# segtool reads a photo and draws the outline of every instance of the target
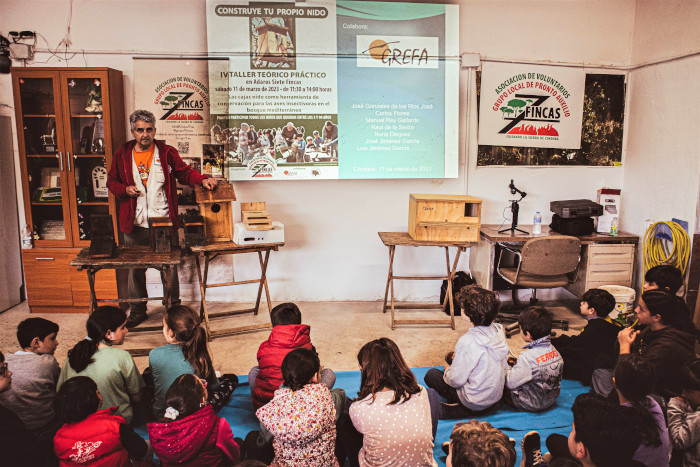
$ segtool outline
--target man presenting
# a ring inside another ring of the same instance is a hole
[[[119,224],[124,236],[126,246],[149,246],[149,217],[169,217],[173,224],[174,234],[179,226],[176,185],[175,180],[193,187],[198,183],[211,190],[218,184],[214,179],[205,177],[183,162],[176,149],[159,140],[154,139],[156,132],[154,114],[144,110],[136,110],[129,118],[131,130],[134,140],[128,141],[115,152],[107,183],[109,189],[120,202],[119,209]],[[129,298],[147,298],[145,269],[131,269],[129,280]],[[135,327],[147,319],[146,308],[146,301],[131,303],[131,311],[127,321],[127,328]],[[171,279],[171,304],[179,304],[179,287],[177,267],[174,267]],[[161,272],[161,279],[165,282]]]

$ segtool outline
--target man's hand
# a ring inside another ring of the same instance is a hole
[[[126,192],[127,196],[132,197],[136,197],[140,196],[140,192],[138,188],[134,185],[132,185],[126,187]]]
[[[619,332],[618,337],[618,341],[620,345],[620,354],[626,354],[630,352],[631,345],[635,340],[639,332],[630,326],[629,328],[625,328]]]
[[[205,188],[209,190],[214,190],[217,184],[217,183],[216,179],[212,178],[208,178],[203,180],[202,185]]]

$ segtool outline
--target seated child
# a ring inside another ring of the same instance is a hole
[[[551,434],[546,441],[547,447],[553,459],[568,457],[579,461],[583,466],[608,467],[617,467],[640,466],[632,458],[641,441],[641,435],[638,430],[639,416],[634,410],[616,404],[596,394],[578,394],[571,409],[573,414],[572,431],[568,437],[558,434]]]
[[[148,434],[155,454],[161,461],[164,467],[179,465],[224,466],[238,461],[240,449],[234,438],[228,422],[215,414],[213,408],[207,404],[207,393],[206,380],[188,373],[179,376],[168,390],[165,398],[167,406],[164,419],[147,425]]]
[[[0,450],[3,464],[21,467],[33,467],[44,464],[40,451],[37,447],[39,442],[33,433],[28,430],[20,418],[11,410],[0,403]],[[0,394],[4,393],[12,387],[12,373],[0,351]],[[49,445],[45,450],[49,456],[52,452]]]
[[[649,466],[668,466],[670,455],[670,441],[665,419],[661,408],[657,402],[649,395],[655,384],[656,375],[653,366],[644,358],[636,354],[626,354],[619,357],[615,368],[613,381],[622,406],[630,407],[638,413],[641,421],[637,428],[642,437],[642,442],[636,450],[633,459]]]
[[[475,285],[471,285],[462,288],[456,295],[456,300],[463,310],[462,317],[473,325],[457,342],[451,366],[445,366],[444,372],[436,369],[429,369],[424,379],[427,386],[436,390],[448,403],[441,403],[440,419],[466,418],[476,412],[488,409],[499,401],[503,394],[507,362],[508,350],[502,325],[493,322],[499,310],[499,299],[495,293]]]
[[[254,408],[258,409],[271,400],[275,391],[279,388],[283,381],[281,365],[287,353],[297,348],[313,349],[310,338],[310,326],[301,324],[301,313],[298,307],[293,303],[288,302],[276,306],[271,310],[270,315],[273,328],[267,341],[263,342],[260,346],[257,354],[258,366],[253,367],[249,373],[248,377]],[[321,380],[328,388],[332,388],[335,382],[335,375],[331,369],[322,369],[321,374]]]
[[[139,402],[142,398],[143,380],[130,353],[113,347],[122,344],[128,331],[126,327],[127,319],[125,312],[118,307],[110,306],[100,306],[91,314],[86,323],[87,337],[76,344],[68,353],[68,357],[62,368],[57,386],[59,390],[64,382],[75,376],[86,376],[92,379],[100,391],[102,403],[100,409],[116,408],[115,414],[123,417],[130,424],[133,417],[132,401]]]
[[[56,392],[56,384],[61,370],[53,355],[58,344],[56,337],[59,329],[57,323],[41,318],[27,318],[17,326],[17,337],[21,350],[13,354],[6,355],[6,362],[12,369],[13,376],[11,388],[0,395],[0,403],[17,414],[22,420],[26,428],[43,439],[42,432],[47,431],[46,438],[51,440],[60,426],[55,420],[53,403]]]
[[[683,273],[678,269],[669,265],[658,265],[649,269],[646,273],[644,277],[643,291],[654,290],[658,289],[664,291],[666,291],[676,296],[678,291],[683,284]]]
[[[447,467],[470,467],[475,466],[508,467],[514,466],[516,458],[515,448],[507,436],[487,422],[475,420],[471,420],[467,422],[460,422],[455,425],[450,436],[448,456],[446,462]]]
[[[683,366],[689,361],[695,358],[694,343],[700,334],[691,321],[689,311],[685,303],[680,297],[661,290],[650,290],[643,293],[635,310],[639,324],[644,327],[640,331],[630,327],[622,329],[618,334],[619,354],[637,353],[651,363],[656,373],[656,386],[652,392],[667,398],[679,394],[681,389],[679,383]],[[607,395],[613,391],[612,372],[604,369],[596,369],[592,377],[592,387],[598,394]]]
[[[192,373],[206,380],[208,384],[209,403],[217,411],[227,402],[238,383],[237,375],[223,375],[220,381],[216,376],[213,366],[206,331],[201,324],[199,314],[189,307],[181,305],[175,305],[166,310],[163,317],[163,331],[167,344],[151,350],[149,354],[149,366],[153,377],[154,391],[153,414],[156,419],[162,418],[166,407],[165,402],[165,394],[177,377],[186,373]]]
[[[106,465],[118,467],[134,466],[133,462],[153,457],[148,445],[127,423],[124,418],[115,414],[116,407],[98,410],[103,401],[95,382],[86,376],[77,376],[65,381],[57,393],[55,400],[56,415],[66,423],[58,431],[54,439],[54,448],[62,466],[87,465]]]
[[[552,313],[541,306],[530,306],[518,315],[518,321],[522,338],[527,343],[519,356],[515,365],[507,370],[506,377],[506,388],[504,392],[504,400],[509,404],[520,410],[537,412],[549,408],[555,403],[560,392],[562,374],[564,363],[556,349],[551,345],[549,336],[552,324]]]
[[[360,350],[357,357],[361,370],[361,384],[358,396],[349,408],[349,416],[356,435],[349,431],[342,435],[346,453],[353,466],[359,461],[361,466],[428,467],[437,466],[433,451],[439,404],[437,396],[433,399],[425,388],[418,384],[415,376],[401,354],[399,347],[389,338],[380,338],[365,344]],[[361,438],[360,443],[355,442],[358,434]]]
[[[683,466],[695,466],[700,465],[700,359],[695,359],[684,366],[681,378],[682,392],[680,396],[672,398],[669,402],[667,410],[668,430],[673,448],[683,451]]]
[[[564,378],[578,380],[586,384],[590,384],[592,372],[597,368],[610,368],[614,366],[617,355],[615,344],[617,340],[617,336],[621,328],[615,324],[605,319],[615,307],[615,298],[608,291],[600,289],[590,289],[581,297],[580,312],[589,321],[579,335],[572,336],[562,335],[551,340],[552,345],[557,349],[564,361]]]
[[[271,465],[276,466],[310,466],[327,467],[339,465],[335,455],[336,433],[336,422],[345,401],[344,391],[336,390],[335,398],[326,385],[320,383],[320,363],[316,353],[302,347],[288,353],[283,360],[282,369],[285,384],[275,392],[274,397],[269,403],[257,410],[256,415],[261,423],[261,434],[265,437],[265,430],[274,437],[273,444],[275,455]]]

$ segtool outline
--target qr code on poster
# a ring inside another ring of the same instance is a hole
[[[181,141],[177,143],[178,148],[178,152],[181,154],[189,154],[189,141],[188,141],[183,142]]]

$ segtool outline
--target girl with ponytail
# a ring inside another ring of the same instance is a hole
[[[637,420],[636,431],[642,435],[642,442],[635,452],[633,459],[647,466],[668,466],[671,449],[669,435],[663,412],[656,400],[649,395],[654,388],[656,377],[654,368],[650,362],[636,354],[628,354],[619,356],[614,372],[613,382],[622,406],[631,407],[638,415],[630,420]]]
[[[219,380],[215,373],[207,340],[206,331],[202,325],[198,313],[186,306],[177,305],[171,307],[164,313],[163,322],[163,333],[167,344],[153,349],[149,354],[149,364],[153,379],[155,396],[153,406],[153,412],[156,419],[162,418],[166,407],[165,396],[168,389],[179,376],[187,373],[195,375],[207,381],[208,385],[208,400],[216,412],[227,402],[238,383],[236,375],[225,375]]]
[[[87,376],[95,382],[102,397],[100,410],[117,407],[115,414],[123,417],[130,424],[133,417],[132,402],[139,402],[142,397],[142,390],[145,385],[132,357],[129,352],[112,347],[122,344],[127,333],[125,312],[118,307],[110,306],[100,306],[91,314],[86,323],[87,336],[76,344],[68,353],[67,361],[63,365],[57,385],[57,391],[65,381],[76,376]]]

